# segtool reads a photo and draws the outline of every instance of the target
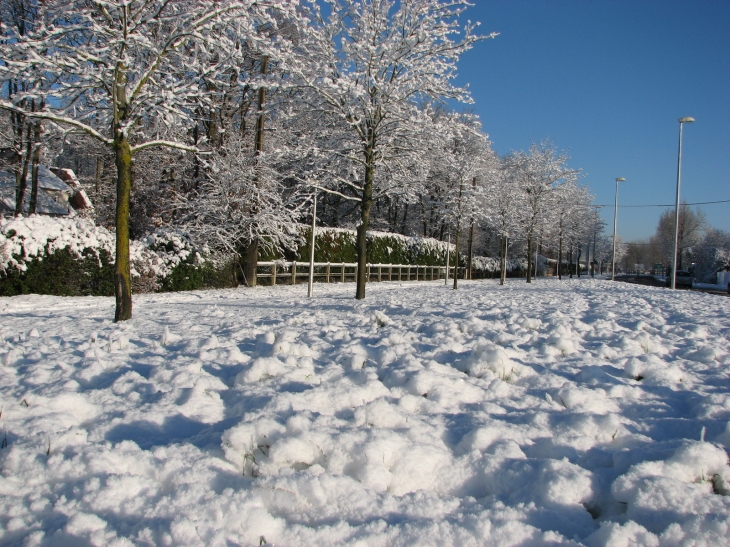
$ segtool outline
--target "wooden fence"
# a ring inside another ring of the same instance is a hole
[[[403,265],[399,264],[367,264],[367,281],[428,281],[445,279],[446,271],[446,266]],[[309,262],[272,262],[258,262],[256,275],[257,282],[265,280],[271,285],[282,284],[295,284],[309,279]],[[352,282],[356,280],[358,263],[331,263],[314,263],[314,281],[327,283],[336,282]],[[450,278],[454,276],[454,266],[449,268]],[[459,268],[460,278],[465,268]]]

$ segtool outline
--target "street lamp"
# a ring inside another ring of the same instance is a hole
[[[624,182],[626,179],[622,177],[615,178],[616,184],[615,197],[614,218],[613,241],[612,273],[611,280],[615,280],[615,268],[616,246],[617,217],[617,211],[618,203],[617,199],[618,193],[618,182]]]
[[[675,213],[674,242],[674,253],[672,261],[671,289],[676,289],[676,274],[678,263],[678,239],[679,217],[679,202],[680,196],[681,174],[682,143],[683,125],[685,123],[691,123],[695,121],[695,119],[691,117],[678,118],[679,124],[679,136],[678,157],[677,180],[676,190]]]
[[[595,210],[596,215],[594,221],[593,246],[593,251],[592,258],[590,263],[591,267],[591,277],[595,277],[596,257],[596,237],[599,221],[598,216],[600,209],[604,206],[596,205]]]

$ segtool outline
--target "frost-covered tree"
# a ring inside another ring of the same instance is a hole
[[[114,151],[116,170],[116,249],[115,272],[116,302],[115,321],[131,319],[132,311],[129,253],[129,199],[132,180],[132,158],[135,153],[159,145],[195,152],[200,143],[183,142],[176,137],[175,128],[192,121],[197,109],[210,107],[218,88],[227,86],[239,77],[235,67],[240,62],[241,44],[256,42],[256,49],[265,52],[267,45],[258,32],[260,25],[276,25],[266,9],[274,4],[283,10],[284,2],[221,0],[217,1],[121,0],[96,1],[78,0],[50,0],[39,4],[38,20],[31,33],[14,36],[7,48],[6,64],[0,74],[3,82],[30,74],[33,87],[0,102],[0,107],[35,120],[45,120],[68,132],[81,132],[94,138]],[[41,111],[26,108],[26,104],[47,95],[48,99]]]
[[[294,227],[301,216],[304,203],[299,194],[300,188],[296,185],[285,185],[280,168],[281,155],[276,147],[270,153],[252,154],[250,145],[238,135],[232,135],[219,146],[208,160],[210,167],[203,178],[193,190],[175,196],[173,205],[179,217],[176,222],[212,248],[237,254],[242,246],[252,241],[257,241],[266,250],[296,247],[298,233]],[[246,279],[249,284],[253,281]]]
[[[473,239],[473,224],[484,217],[485,176],[495,157],[485,136],[480,130],[480,124],[475,116],[466,114],[446,114],[442,112],[436,112],[431,133],[431,145],[428,152],[429,171],[426,181],[432,195],[439,195],[440,201],[435,204],[439,212],[438,216],[455,236],[456,257],[454,266],[458,272],[461,234],[465,226],[469,226]],[[458,289],[458,275],[455,274],[453,288]]]
[[[596,215],[594,209],[590,206],[594,198],[586,186],[579,186],[572,180],[555,188],[551,200],[550,208],[553,212],[553,221],[550,225],[553,246],[557,237],[558,259],[558,265],[562,263],[563,249],[567,247],[570,254],[570,263],[572,267],[575,258],[575,272],[580,275],[579,261],[596,229]],[[561,278],[560,267],[557,274]],[[571,276],[574,269],[571,268]]]
[[[705,232],[705,234],[701,241],[693,247],[692,259],[695,265],[694,274],[698,281],[708,283],[717,283],[716,273],[723,270],[727,272],[730,267],[730,233],[725,231],[712,228],[708,228]]]
[[[30,118],[21,112],[11,111],[0,123],[7,124],[7,133],[5,151],[3,162],[14,171],[16,180],[15,209],[14,213],[17,218],[22,212],[28,189],[28,177],[31,177],[30,199],[27,204],[29,214],[35,214],[38,191],[38,168],[41,156],[43,125],[40,120]],[[25,37],[34,30],[38,17],[38,0],[5,0],[0,3],[0,43],[11,45],[19,38]],[[43,108],[45,97],[41,96],[18,98],[35,85],[32,72],[26,73],[15,73],[12,78],[3,78],[1,92],[4,99],[18,101],[23,108],[32,111]],[[0,59],[0,65],[7,69],[8,63],[4,54]]]
[[[393,166],[395,162],[413,163],[407,157],[418,152],[423,116],[418,107],[418,102],[444,98],[469,101],[466,90],[454,86],[452,81],[460,55],[472,47],[479,37],[474,35],[472,24],[462,28],[458,18],[469,3],[453,0],[421,0],[409,1],[387,0],[303,0],[301,4],[308,7],[308,16],[301,18],[300,47],[307,55],[306,61],[291,71],[299,84],[311,91],[312,102],[308,107],[334,120],[349,132],[349,140],[332,152],[358,168],[358,177],[343,182],[359,199],[360,216],[357,233],[358,272],[356,298],[365,298],[367,242],[366,236],[373,202],[403,189],[403,181],[388,175],[399,172]]]
[[[517,194],[520,204],[518,216],[523,236],[527,243],[527,282],[531,283],[532,255],[536,237],[548,231],[550,223],[554,220],[551,214],[550,206],[553,192],[559,185],[576,181],[581,171],[567,168],[568,154],[558,152],[553,145],[544,142],[540,144],[533,144],[528,154],[522,151],[514,152],[506,158],[508,168],[519,189]]]
[[[499,237],[500,253],[500,284],[504,284],[506,279],[507,253],[510,238],[517,236],[520,232],[520,226],[518,220],[518,213],[520,205],[519,197],[519,189],[515,177],[511,176],[508,160],[500,159],[493,168],[487,171],[487,186],[483,212],[487,225],[497,232]]]

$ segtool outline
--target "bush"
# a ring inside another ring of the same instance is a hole
[[[11,296],[34,293],[39,294],[51,294],[61,296],[114,296],[114,263],[109,253],[103,250],[98,255],[90,251],[83,252],[81,257],[75,255],[67,247],[53,252],[40,259],[33,260],[26,263],[26,270],[9,269],[0,274],[0,296]]]
[[[190,290],[237,287],[234,268],[235,262],[231,260],[215,263],[207,261],[197,265],[187,262],[182,262],[172,268],[169,274],[161,280],[158,292],[174,292]]]
[[[74,218],[56,218],[35,215],[0,220],[0,295],[7,296],[33,293],[69,296],[78,295],[108,296],[114,294],[114,234],[86,219]],[[215,260],[203,249],[197,249],[187,235],[171,230],[158,230],[139,241],[130,241],[130,254],[133,292],[173,291],[236,286],[232,260]]]
[[[373,264],[401,264],[437,266],[446,264],[446,243],[430,238],[410,237],[380,232],[367,232],[368,246],[367,262]],[[356,239],[356,231],[333,228],[317,228],[315,245],[315,262],[352,263],[357,262]],[[301,228],[302,238],[305,242],[294,252],[285,252],[283,258],[290,261],[308,262],[310,254],[311,228]],[[452,251],[450,260],[453,265],[455,255]]]

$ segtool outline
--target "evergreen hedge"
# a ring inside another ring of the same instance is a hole
[[[442,266],[446,265],[446,243],[430,238],[411,237],[380,232],[368,232],[367,237],[368,244],[367,262],[373,264],[392,264]],[[327,228],[318,228],[315,241],[315,262],[348,263],[357,263],[356,234],[354,230]],[[301,237],[304,243],[294,252],[285,252],[282,258],[287,261],[308,262],[310,255],[311,227],[301,228]],[[449,262],[454,264],[455,252],[451,251]]]
[[[64,296],[109,296],[114,294],[114,237],[112,233],[88,220],[79,218],[59,218],[34,215],[0,220],[0,297],[34,293]],[[237,285],[233,260],[212,260],[203,249],[197,249],[187,235],[172,231],[159,230],[140,241],[132,241],[130,246],[133,292],[168,292],[209,288],[223,288]]]
[[[0,273],[0,296],[11,296],[35,293],[63,296],[114,296],[114,261],[107,251],[101,251],[99,257],[89,251],[84,251],[81,258],[73,255],[67,247],[48,254],[41,260],[28,261],[26,271],[12,268]]]

